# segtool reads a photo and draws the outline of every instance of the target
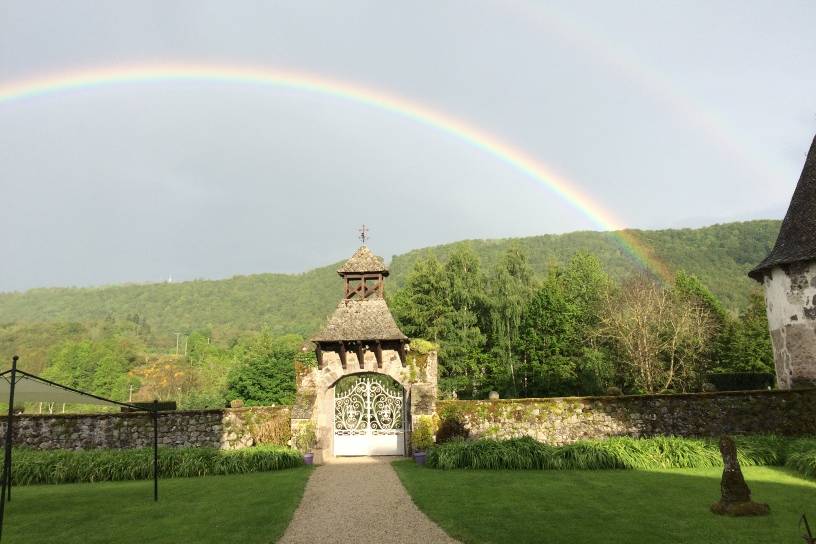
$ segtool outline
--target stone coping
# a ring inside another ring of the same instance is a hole
[[[614,401],[624,400],[629,401],[659,399],[686,398],[713,398],[727,396],[759,396],[786,395],[816,392],[816,388],[803,388],[799,389],[784,390],[776,389],[771,390],[763,389],[756,390],[724,391],[685,393],[655,394],[621,395],[587,396],[557,397],[517,398],[493,399],[441,399],[436,402],[441,404],[463,402],[496,403],[535,403],[565,401],[581,402]]]
[[[104,412],[37,414],[29,413],[16,414],[15,419],[23,417],[26,418],[54,418],[67,419],[92,418],[105,418],[112,417],[137,418],[146,416],[153,412],[145,411],[113,411],[111,412]],[[159,411],[159,415],[177,415],[181,416],[218,414],[231,413],[242,413],[254,411],[279,411],[293,408],[289,405],[277,405],[275,406],[258,406],[235,408],[205,409],[197,410],[181,410]],[[7,413],[0,415],[0,421],[7,419]]]

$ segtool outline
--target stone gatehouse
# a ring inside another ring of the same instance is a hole
[[[318,366],[298,377],[298,394],[292,417],[292,432],[311,420],[316,429],[317,444],[314,450],[316,462],[339,455],[408,455],[410,447],[410,433],[416,416],[434,414],[437,389],[437,360],[435,352],[420,354],[412,353],[408,337],[399,329],[384,299],[384,282],[389,273],[382,259],[363,244],[338,271],[344,283],[344,295],[323,329],[312,337]]]

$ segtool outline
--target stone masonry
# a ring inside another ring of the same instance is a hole
[[[811,387],[816,384],[816,260],[805,263],[796,263],[775,267],[764,276],[764,283],[769,327],[773,344],[777,381],[780,388],[787,389],[795,387]]]
[[[797,435],[816,434],[816,389],[788,391],[762,391],[604,397],[587,397],[477,401],[437,400],[437,410],[441,417],[454,416],[461,418],[473,437],[496,438],[501,439],[529,436],[543,442],[556,445],[589,439],[600,439],[618,436],[644,437],[661,435],[718,437],[723,434],[762,434]]]
[[[214,410],[161,412],[158,419],[159,445],[167,447],[208,447],[224,449],[237,449],[263,442],[286,444],[289,439],[288,431],[291,411],[288,406]],[[142,448],[152,446],[153,436],[152,416],[143,412],[124,413],[45,415],[21,415],[14,418],[14,445],[42,449]],[[6,416],[0,419],[0,439],[4,438]]]

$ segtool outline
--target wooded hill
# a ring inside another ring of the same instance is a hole
[[[167,284],[140,284],[87,288],[55,288],[33,289],[23,293],[0,293],[0,322],[5,330],[4,343],[14,343],[11,328],[33,323],[67,323],[128,320],[138,326],[149,328],[150,344],[157,348],[175,346],[176,332],[187,334],[195,330],[209,330],[216,340],[266,326],[275,334],[296,333],[307,336],[319,328],[342,294],[342,284],[335,272],[336,263],[301,274],[260,274],[220,280],[204,280]],[[729,309],[737,310],[745,306],[749,293],[758,286],[746,276],[747,271],[766,256],[775,241],[780,225],[778,220],[762,220],[724,224],[696,229],[674,229],[634,232],[663,261],[673,270],[684,270],[697,276]],[[392,294],[403,284],[406,275],[420,256],[433,253],[442,260],[459,244],[468,242],[480,257],[484,267],[491,267],[511,244],[516,244],[526,253],[535,272],[542,276],[553,263],[566,263],[576,252],[586,252],[597,256],[613,280],[639,273],[642,269],[622,247],[612,232],[576,232],[571,234],[538,236],[523,238],[461,242],[412,251],[392,258],[390,265],[392,273],[385,289]]]

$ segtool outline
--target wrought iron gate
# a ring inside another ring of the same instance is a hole
[[[341,456],[382,455],[405,455],[405,399],[398,387],[393,389],[385,385],[373,376],[359,377],[349,390],[340,394],[335,394],[334,427],[334,455]]]

